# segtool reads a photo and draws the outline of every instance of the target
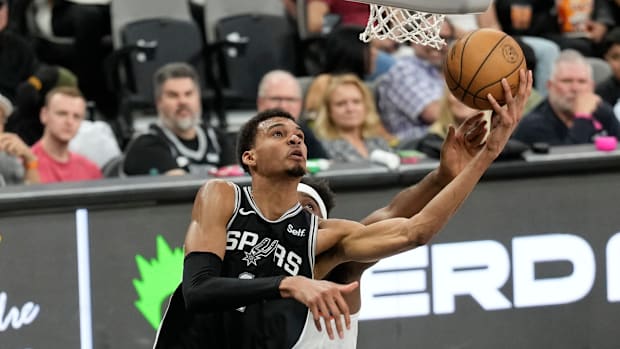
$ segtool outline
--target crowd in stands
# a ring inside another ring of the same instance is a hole
[[[296,71],[277,66],[264,75],[256,87],[255,111],[282,108],[296,118],[304,132],[310,159],[329,159],[334,163],[372,163],[374,152],[398,154],[403,150],[417,150],[421,156],[438,159],[440,147],[450,125],[457,125],[478,112],[463,104],[446,89],[441,68],[450,44],[470,30],[491,27],[513,35],[524,51],[529,69],[534,72],[534,90],[526,109],[526,114],[500,159],[517,159],[523,151],[537,142],[550,145],[591,144],[600,135],[620,137],[620,12],[620,0],[493,0],[486,13],[447,16],[439,34],[447,44],[440,50],[418,44],[400,44],[388,39],[364,43],[358,38],[369,17],[369,4],[344,0],[280,0],[281,16],[296,34],[301,22],[311,39],[299,37],[289,53],[298,58]],[[121,128],[119,90],[115,92],[109,63],[115,52],[111,10],[114,0],[0,0],[0,186],[100,179],[106,177],[145,175],[211,175],[235,165],[235,134],[221,122],[215,125],[208,114],[220,107],[234,109],[234,101],[222,102],[226,74],[205,49],[207,67],[192,62],[166,62],[157,67],[151,81],[153,94],[151,109],[156,118],[146,131],[136,131],[133,126]],[[188,19],[201,30],[204,47],[209,39],[204,18],[210,2],[186,0]],[[227,55],[252,55],[241,46],[223,47]],[[607,69],[599,80],[593,69],[602,65]],[[206,86],[216,87],[207,97]]]

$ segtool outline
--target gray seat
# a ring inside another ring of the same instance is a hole
[[[162,18],[190,21],[192,21],[187,0],[112,0],[110,7],[111,17],[111,27],[114,45],[116,49],[121,48],[121,30],[129,23],[147,19]]]
[[[594,57],[586,57],[586,59],[592,68],[593,78],[595,85],[605,80],[611,76],[612,72],[611,68],[608,63],[604,60],[600,58]]]
[[[246,0],[207,0],[204,7],[205,29],[207,36],[207,40],[212,41],[216,41],[216,35],[215,28],[218,22],[224,18],[239,15],[253,14],[281,16],[285,16],[285,9],[281,0],[254,0],[250,1]]]

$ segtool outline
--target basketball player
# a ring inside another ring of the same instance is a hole
[[[389,219],[366,226],[353,221],[328,219],[322,220],[302,208],[296,196],[297,186],[306,169],[306,149],[301,131],[291,115],[279,110],[262,112],[247,122],[239,133],[238,159],[252,177],[252,186],[242,188],[233,183],[217,180],[208,181],[197,194],[185,242],[185,256],[182,286],[186,315],[182,321],[167,325],[165,318],[157,339],[172,338],[186,347],[231,348],[302,348],[307,336],[306,319],[311,317],[319,331],[324,326],[330,338],[334,338],[332,317],[339,337],[343,338],[345,328],[350,328],[350,310],[343,296],[355,290],[357,282],[341,285],[322,280],[336,266],[349,261],[371,262],[427,243],[446,223],[473,189],[479,179],[501,151],[521,117],[523,106],[531,90],[532,74],[522,71],[518,95],[513,98],[507,81],[503,82],[508,107],[501,108],[493,97],[489,97],[497,114],[493,119],[486,142],[459,160],[455,157],[463,141],[455,136],[455,129],[451,128],[444,145],[444,155],[459,162],[463,169],[450,181],[451,175],[443,160],[435,174],[434,185],[447,182],[414,217]],[[174,297],[166,314],[177,314]],[[155,347],[171,348],[161,343]]]
[[[351,322],[350,329],[344,332],[344,337],[331,340],[325,332],[319,332],[307,323],[308,338],[312,338],[312,343],[303,342],[307,347],[339,349],[353,349],[357,347],[358,318],[361,307],[361,278],[364,271],[375,263],[346,262],[337,266],[329,272],[325,279],[331,281],[344,284],[352,282],[360,283],[354,291],[343,295],[351,313]],[[386,219],[398,217],[411,217],[420,211],[446,184],[441,182],[437,185],[438,169],[429,174],[420,182],[399,192],[388,205],[373,212],[359,222],[366,225]],[[462,164],[455,160],[470,153],[475,151],[485,134],[484,123],[480,122],[484,115],[480,113],[469,118],[461,124],[455,133],[455,137],[462,140],[461,146],[457,148],[458,153],[455,157],[445,154],[441,159],[451,178],[462,170]],[[306,209],[323,219],[327,219],[330,212],[334,205],[333,193],[326,181],[313,178],[304,177],[297,188],[300,204]]]

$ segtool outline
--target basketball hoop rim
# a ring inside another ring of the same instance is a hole
[[[346,1],[386,6],[404,9],[418,12],[422,12],[440,15],[465,14],[472,14],[485,12],[490,6],[493,0],[348,0]]]

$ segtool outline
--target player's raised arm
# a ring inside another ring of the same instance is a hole
[[[428,243],[435,234],[440,231],[472,191],[486,170],[501,152],[522,116],[523,106],[530,94],[532,82],[531,72],[521,71],[521,78],[517,96],[512,96],[509,85],[505,79],[501,82],[505,92],[506,106],[502,107],[490,96],[489,100],[495,112],[487,141],[462,171],[425,206],[419,213],[408,219],[400,218],[385,220],[366,226],[347,221],[335,221],[329,220],[321,222],[322,233],[319,235],[318,248],[322,258],[317,260],[317,270],[321,271],[328,270],[335,265],[345,261],[371,262]],[[455,142],[455,129],[451,128],[445,141],[446,143]]]
[[[483,113],[477,113],[466,120],[459,126],[452,141],[443,143],[439,167],[431,172],[416,184],[401,191],[392,199],[388,205],[373,212],[363,219],[361,223],[366,225],[387,219],[399,217],[407,218],[416,214],[441,190],[456,177],[480,150],[482,141],[487,131]]]

